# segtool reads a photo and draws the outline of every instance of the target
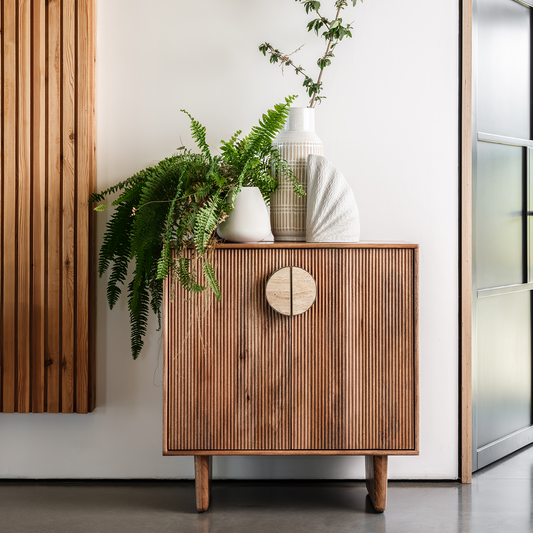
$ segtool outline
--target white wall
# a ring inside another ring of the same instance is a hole
[[[420,457],[390,458],[390,478],[455,478],[457,473],[458,215],[458,1],[368,0],[346,11],[345,20],[354,20],[354,38],[340,44],[332,67],[324,75],[326,101],[317,109],[317,131],[324,143],[326,156],[336,164],[352,185],[360,208],[363,240],[406,240],[421,244],[420,297]],[[208,128],[208,139],[214,146],[240,128],[247,132],[262,112],[291,93],[303,94],[300,78],[287,70],[284,76],[259,53],[256,47],[265,40],[288,52],[307,42],[295,59],[311,70],[323,44],[304,30],[308,18],[301,5],[291,0],[202,0],[102,0],[98,2],[98,186],[99,190],[170,154],[183,143],[192,148],[188,120],[179,110],[184,107]],[[92,415],[0,415],[0,478],[181,478],[193,476],[192,458],[162,458],[161,334],[152,331],[139,361],[130,360],[128,315],[124,300],[112,313],[105,306],[105,279],[98,283],[97,364],[97,409]],[[215,478],[363,478],[363,458],[271,458],[215,458]],[[98,236],[101,241],[106,215],[99,215]],[[298,105],[306,105],[306,97],[300,96]]]

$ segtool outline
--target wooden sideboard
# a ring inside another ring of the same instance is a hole
[[[418,346],[417,340],[418,264],[418,245],[402,243],[314,244],[308,243],[272,243],[268,244],[222,244],[214,251],[213,260],[223,295],[221,303],[211,296],[191,299],[178,285],[167,284],[165,294],[164,455],[194,455],[198,511],[208,510],[212,455],[366,455],[367,486],[375,509],[382,512],[386,506],[387,461],[388,455],[418,455]],[[266,300],[266,284],[273,273],[286,266],[298,267],[312,274],[316,284],[316,300],[308,310],[296,317],[277,313]]]

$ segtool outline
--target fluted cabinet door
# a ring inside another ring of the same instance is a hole
[[[92,216],[87,201],[95,185],[95,0],[2,0],[0,19],[1,52],[0,57],[0,134],[2,147],[0,161],[0,412],[88,412],[94,409],[94,358],[92,354],[92,314],[94,291],[90,290],[91,276]]]
[[[416,450],[415,323],[415,249],[402,249],[348,249],[294,250],[292,264],[310,272],[315,277],[318,292],[315,305],[306,313],[293,318],[291,339],[292,353],[293,450]]]
[[[229,249],[214,251],[213,262],[223,295],[222,301],[217,303],[211,293],[192,298],[177,284],[167,284],[166,305],[166,373],[167,391],[165,428],[167,450],[265,450],[291,448],[290,400],[290,319],[273,311],[266,302],[265,287],[269,274],[290,262],[290,250],[255,250]]]

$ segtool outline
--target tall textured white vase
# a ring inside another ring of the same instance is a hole
[[[294,174],[302,184],[305,191],[307,191],[307,162],[309,154],[323,155],[323,146],[321,140],[315,132],[315,118],[314,109],[299,107],[291,107],[288,119],[283,129],[276,138],[274,143],[278,148],[282,157],[287,161]],[[278,188],[271,196],[270,213],[272,232],[276,241],[306,241],[306,216],[307,196],[299,197],[294,193],[292,184],[281,176]]]

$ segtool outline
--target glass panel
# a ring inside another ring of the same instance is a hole
[[[478,401],[477,411],[478,429],[478,448],[488,444],[513,432],[531,425],[531,401],[532,383],[531,350],[531,292],[523,292],[501,296],[478,299],[477,335],[478,343],[478,381],[477,385]]]
[[[478,131],[500,135],[530,139],[530,25],[531,9],[509,0],[478,0],[478,23]]]
[[[478,142],[475,219],[477,272],[476,285],[478,289],[512,284],[523,283],[523,201],[523,148]]]

